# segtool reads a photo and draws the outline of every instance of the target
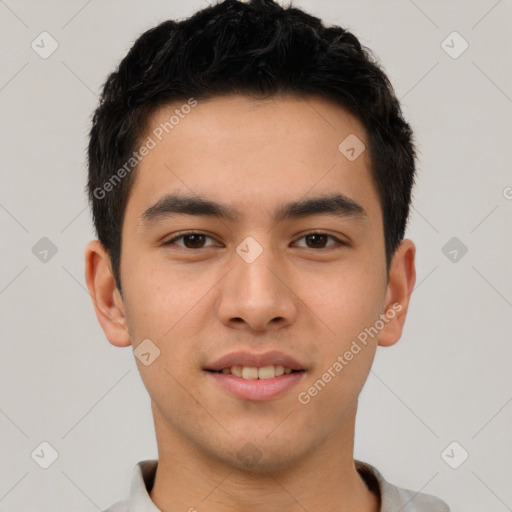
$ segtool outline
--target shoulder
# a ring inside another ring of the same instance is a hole
[[[125,499],[117,502],[102,512],[128,512],[128,505]]]
[[[450,508],[444,501],[437,497],[432,495],[401,488],[389,484],[390,488],[388,491],[388,501],[394,507],[400,507],[399,509],[404,511],[431,512],[450,512]],[[390,508],[390,512],[395,509],[394,508]]]
[[[388,482],[378,470],[370,464],[355,460],[356,468],[371,490],[380,494],[381,502],[381,512],[450,512],[449,506],[441,499],[429,494],[417,492],[411,490],[398,487]]]
[[[128,496],[124,500],[116,502],[103,512],[126,512],[135,511],[160,512],[158,508],[155,506],[150,497],[149,492],[153,486],[158,460],[152,459],[138,462],[133,468]]]

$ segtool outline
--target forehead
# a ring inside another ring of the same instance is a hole
[[[204,100],[185,100],[160,107],[150,117],[141,143],[152,147],[139,162],[126,211],[135,208],[139,214],[156,202],[162,195],[174,192],[196,195],[232,205],[243,215],[271,205],[274,209],[280,204],[306,196],[339,192],[362,203],[369,213],[379,205],[369,170],[370,160],[364,127],[355,117],[339,105],[320,97],[280,96],[262,100],[240,95],[230,95]]]

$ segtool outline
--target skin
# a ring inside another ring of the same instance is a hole
[[[140,163],[125,211],[121,263],[122,296],[116,288],[108,255],[98,241],[91,241],[86,248],[86,280],[99,321],[110,343],[119,347],[136,346],[148,337],[160,350],[160,355],[149,367],[136,360],[151,401],[160,460],[150,497],[163,512],[190,510],[271,512],[317,510],[320,502],[322,511],[379,511],[379,498],[370,492],[355,469],[353,454],[357,400],[370,371],[377,345],[390,346],[400,339],[415,278],[415,245],[404,239],[393,257],[389,275],[386,271],[382,213],[370,172],[368,150],[351,162],[337,148],[350,133],[365,141],[365,130],[358,120],[341,107],[323,98],[283,96],[262,100],[232,95],[198,102],[192,110]],[[238,349],[256,352],[278,349],[296,358],[307,368],[299,384],[279,397],[259,403],[232,397],[214,383],[204,368],[222,355]],[[173,215],[148,226],[140,216],[168,192],[198,196],[226,204],[239,212],[237,221],[202,216]],[[342,217],[329,214],[313,215],[276,222],[273,213],[282,203],[339,192],[360,203],[367,214],[364,218]],[[365,329],[372,325],[397,302],[402,308],[306,406],[298,402],[298,393],[309,389]],[[248,235],[254,238],[264,251],[253,263],[246,263],[235,250]],[[157,109],[150,120],[148,132],[167,120],[179,103]],[[258,461],[249,468],[236,454],[249,442],[257,448]],[[182,238],[167,246],[163,243],[191,229],[209,236],[200,243]],[[321,232],[347,242],[344,246],[327,237],[318,246],[304,235]]]

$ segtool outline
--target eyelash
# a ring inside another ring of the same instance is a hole
[[[303,248],[315,250],[315,251],[322,250],[326,250],[330,248],[344,246],[348,246],[347,243],[332,235],[327,233],[314,231],[313,232],[307,233],[301,236],[298,240],[300,240],[310,236],[316,235],[325,236],[335,241],[335,244],[317,249],[314,248],[304,247]],[[192,235],[201,235],[207,238],[213,239],[214,238],[203,233],[197,232],[184,232],[163,243],[163,245],[173,245],[176,241]],[[186,250],[193,251],[198,251],[206,248],[204,247],[194,249],[183,246],[179,246]]]

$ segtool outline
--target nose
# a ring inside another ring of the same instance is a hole
[[[222,283],[220,294],[216,306],[218,315],[223,324],[231,328],[248,330],[258,332],[281,329],[292,324],[297,319],[299,300],[287,282],[284,270],[277,260],[272,255],[270,250],[264,250],[260,256],[252,263],[248,263],[235,253],[233,260],[233,268],[226,276]]]

